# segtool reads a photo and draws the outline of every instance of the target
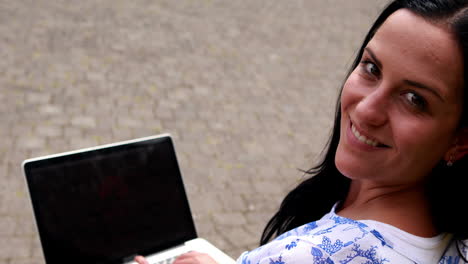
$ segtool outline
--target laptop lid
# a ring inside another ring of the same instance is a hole
[[[22,163],[45,258],[47,264],[70,263],[121,263],[136,254],[146,255],[178,245],[197,236],[183,184],[173,144],[169,134],[123,142],[28,160]]]

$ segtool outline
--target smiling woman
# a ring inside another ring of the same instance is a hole
[[[430,204],[425,200],[425,182],[431,171],[443,157],[455,147],[454,143],[459,136],[457,132],[463,105],[463,56],[456,39],[442,26],[432,23],[406,9],[400,9],[392,14],[382,25],[365,48],[361,61],[348,78],[344,85],[341,98],[341,123],[340,138],[335,159],[336,168],[345,176],[352,179],[348,195],[340,207],[338,214],[353,219],[371,219],[386,223],[412,234],[424,237],[431,237],[437,235],[439,231],[432,221]],[[408,221],[408,219],[419,219],[416,221]]]
[[[462,111],[463,101],[463,55],[456,40],[443,26],[432,23],[406,9],[401,9],[392,14],[379,29],[366,47],[360,62],[345,82],[341,98],[341,124],[340,139],[335,160],[336,166],[341,173],[351,179],[363,184],[394,186],[399,189],[422,183],[430,172],[453,145]],[[379,167],[379,174],[374,173],[376,163]],[[346,202],[343,207],[348,209]]]
[[[385,8],[368,33],[343,86],[338,103],[334,128],[322,162],[307,172],[313,176],[300,184],[286,196],[280,208],[267,225],[263,233],[260,248],[242,254],[237,263],[462,263],[468,256],[468,227],[464,217],[468,202],[465,194],[468,187],[468,81],[468,1],[456,0],[395,0]],[[212,263],[208,256],[192,253],[174,263]]]
[[[378,18],[368,33],[342,89],[338,105],[334,129],[323,162],[308,171],[314,176],[302,183],[287,195],[278,211],[268,224],[262,236],[262,249],[243,254],[242,258],[254,262],[268,258],[281,258],[284,263],[300,259],[313,259],[310,263],[360,263],[368,258],[373,263],[460,263],[467,258],[468,250],[465,244],[468,237],[468,228],[463,217],[467,202],[465,194],[468,184],[468,166],[467,162],[468,138],[467,67],[468,41],[468,1],[432,0],[405,0],[391,2]],[[295,239],[314,253],[286,250],[272,250],[272,244],[279,248]],[[266,244],[275,234],[284,234],[275,240]],[[365,251],[367,257],[361,255]]]

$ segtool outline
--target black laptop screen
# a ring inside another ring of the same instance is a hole
[[[25,163],[25,171],[45,257],[48,264],[69,263],[121,263],[123,258],[136,254],[149,254],[194,238],[196,234],[171,139],[167,136],[134,143],[105,148]]]

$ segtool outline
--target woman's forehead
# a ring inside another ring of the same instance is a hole
[[[400,9],[387,18],[387,19],[376,32],[374,36],[368,44],[367,48],[372,50],[382,62],[383,71],[387,67],[394,71],[420,79],[423,79],[436,84],[447,93],[454,97],[458,97],[462,91],[464,77],[463,76],[463,55],[459,44],[454,35],[442,26],[430,22],[406,9]],[[458,87],[458,89],[453,89],[453,87]]]

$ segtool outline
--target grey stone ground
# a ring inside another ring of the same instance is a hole
[[[20,166],[25,158],[168,132],[174,136],[187,190],[199,233],[233,257],[256,246],[265,223],[277,208],[281,199],[303,176],[296,168],[307,169],[316,161],[329,133],[338,88],[364,33],[387,0],[298,0],[278,1],[256,0],[133,0],[68,1],[60,0],[0,0],[0,263],[44,263]]]

